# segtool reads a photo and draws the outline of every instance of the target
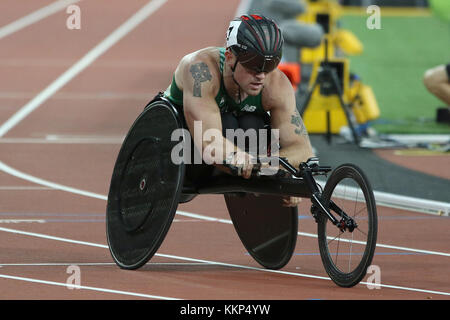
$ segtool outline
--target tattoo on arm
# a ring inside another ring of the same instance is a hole
[[[190,71],[194,80],[193,95],[195,97],[201,97],[201,83],[206,81],[210,81],[212,78],[210,71],[206,63],[202,62],[195,64],[191,66]]]
[[[295,133],[300,136],[307,136],[308,134],[305,126],[302,119],[297,110],[296,110],[294,114],[292,115],[291,116],[291,123],[295,125]]]

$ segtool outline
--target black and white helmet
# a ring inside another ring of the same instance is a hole
[[[258,72],[270,72],[277,67],[281,59],[282,55],[283,37],[281,31],[274,21],[263,16],[257,15],[244,15],[231,21],[227,33],[227,41],[226,45],[236,56],[238,61],[246,68]]]

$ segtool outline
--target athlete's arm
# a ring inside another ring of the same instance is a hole
[[[212,60],[195,58],[185,63],[182,76],[183,86],[183,103],[186,122],[193,138],[195,146],[201,151],[204,161],[209,164],[222,164],[225,160],[230,159],[232,164],[240,164],[243,169],[242,175],[245,179],[250,177],[252,167],[247,154],[241,150],[237,149],[232,142],[223,137],[222,132],[221,114],[215,99],[220,83],[220,74]],[[197,137],[200,133],[201,137]]]
[[[294,91],[290,82],[286,76],[281,71],[276,69],[271,76],[271,80],[267,87],[263,92],[263,104],[270,110],[271,116],[271,124],[273,129],[279,129],[280,147],[280,156],[288,158],[289,163],[298,168],[301,162],[305,162],[309,158],[313,156],[312,149],[307,131],[302,119],[296,107]]]

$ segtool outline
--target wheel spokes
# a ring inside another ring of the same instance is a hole
[[[362,191],[356,183],[352,181],[359,188],[355,191],[349,192],[352,187],[346,183],[338,195],[333,193],[331,198],[345,214],[355,220],[358,226],[351,231],[347,229],[343,231],[338,228],[330,222],[327,222],[328,229],[327,233],[331,236],[327,238],[327,243],[328,249],[333,257],[333,262],[336,268],[344,273],[349,273],[356,269],[360,262],[357,257],[361,255],[359,248],[363,246],[361,251],[364,252],[368,236],[367,228],[368,218],[368,210],[366,205],[358,206],[362,203],[361,196]],[[338,234],[332,235],[334,228],[337,228]]]

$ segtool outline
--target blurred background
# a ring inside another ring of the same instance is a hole
[[[349,122],[353,122],[354,131],[360,136],[375,136],[379,134],[450,134],[450,123],[437,118],[438,109],[447,109],[447,105],[427,90],[423,80],[426,71],[437,66],[450,63],[450,1],[445,0],[250,0],[246,9],[247,13],[261,13],[272,18],[281,25],[285,37],[284,60],[280,68],[289,76],[297,94],[297,106],[310,133],[349,134]],[[337,76],[340,88],[336,88],[333,73]]]

